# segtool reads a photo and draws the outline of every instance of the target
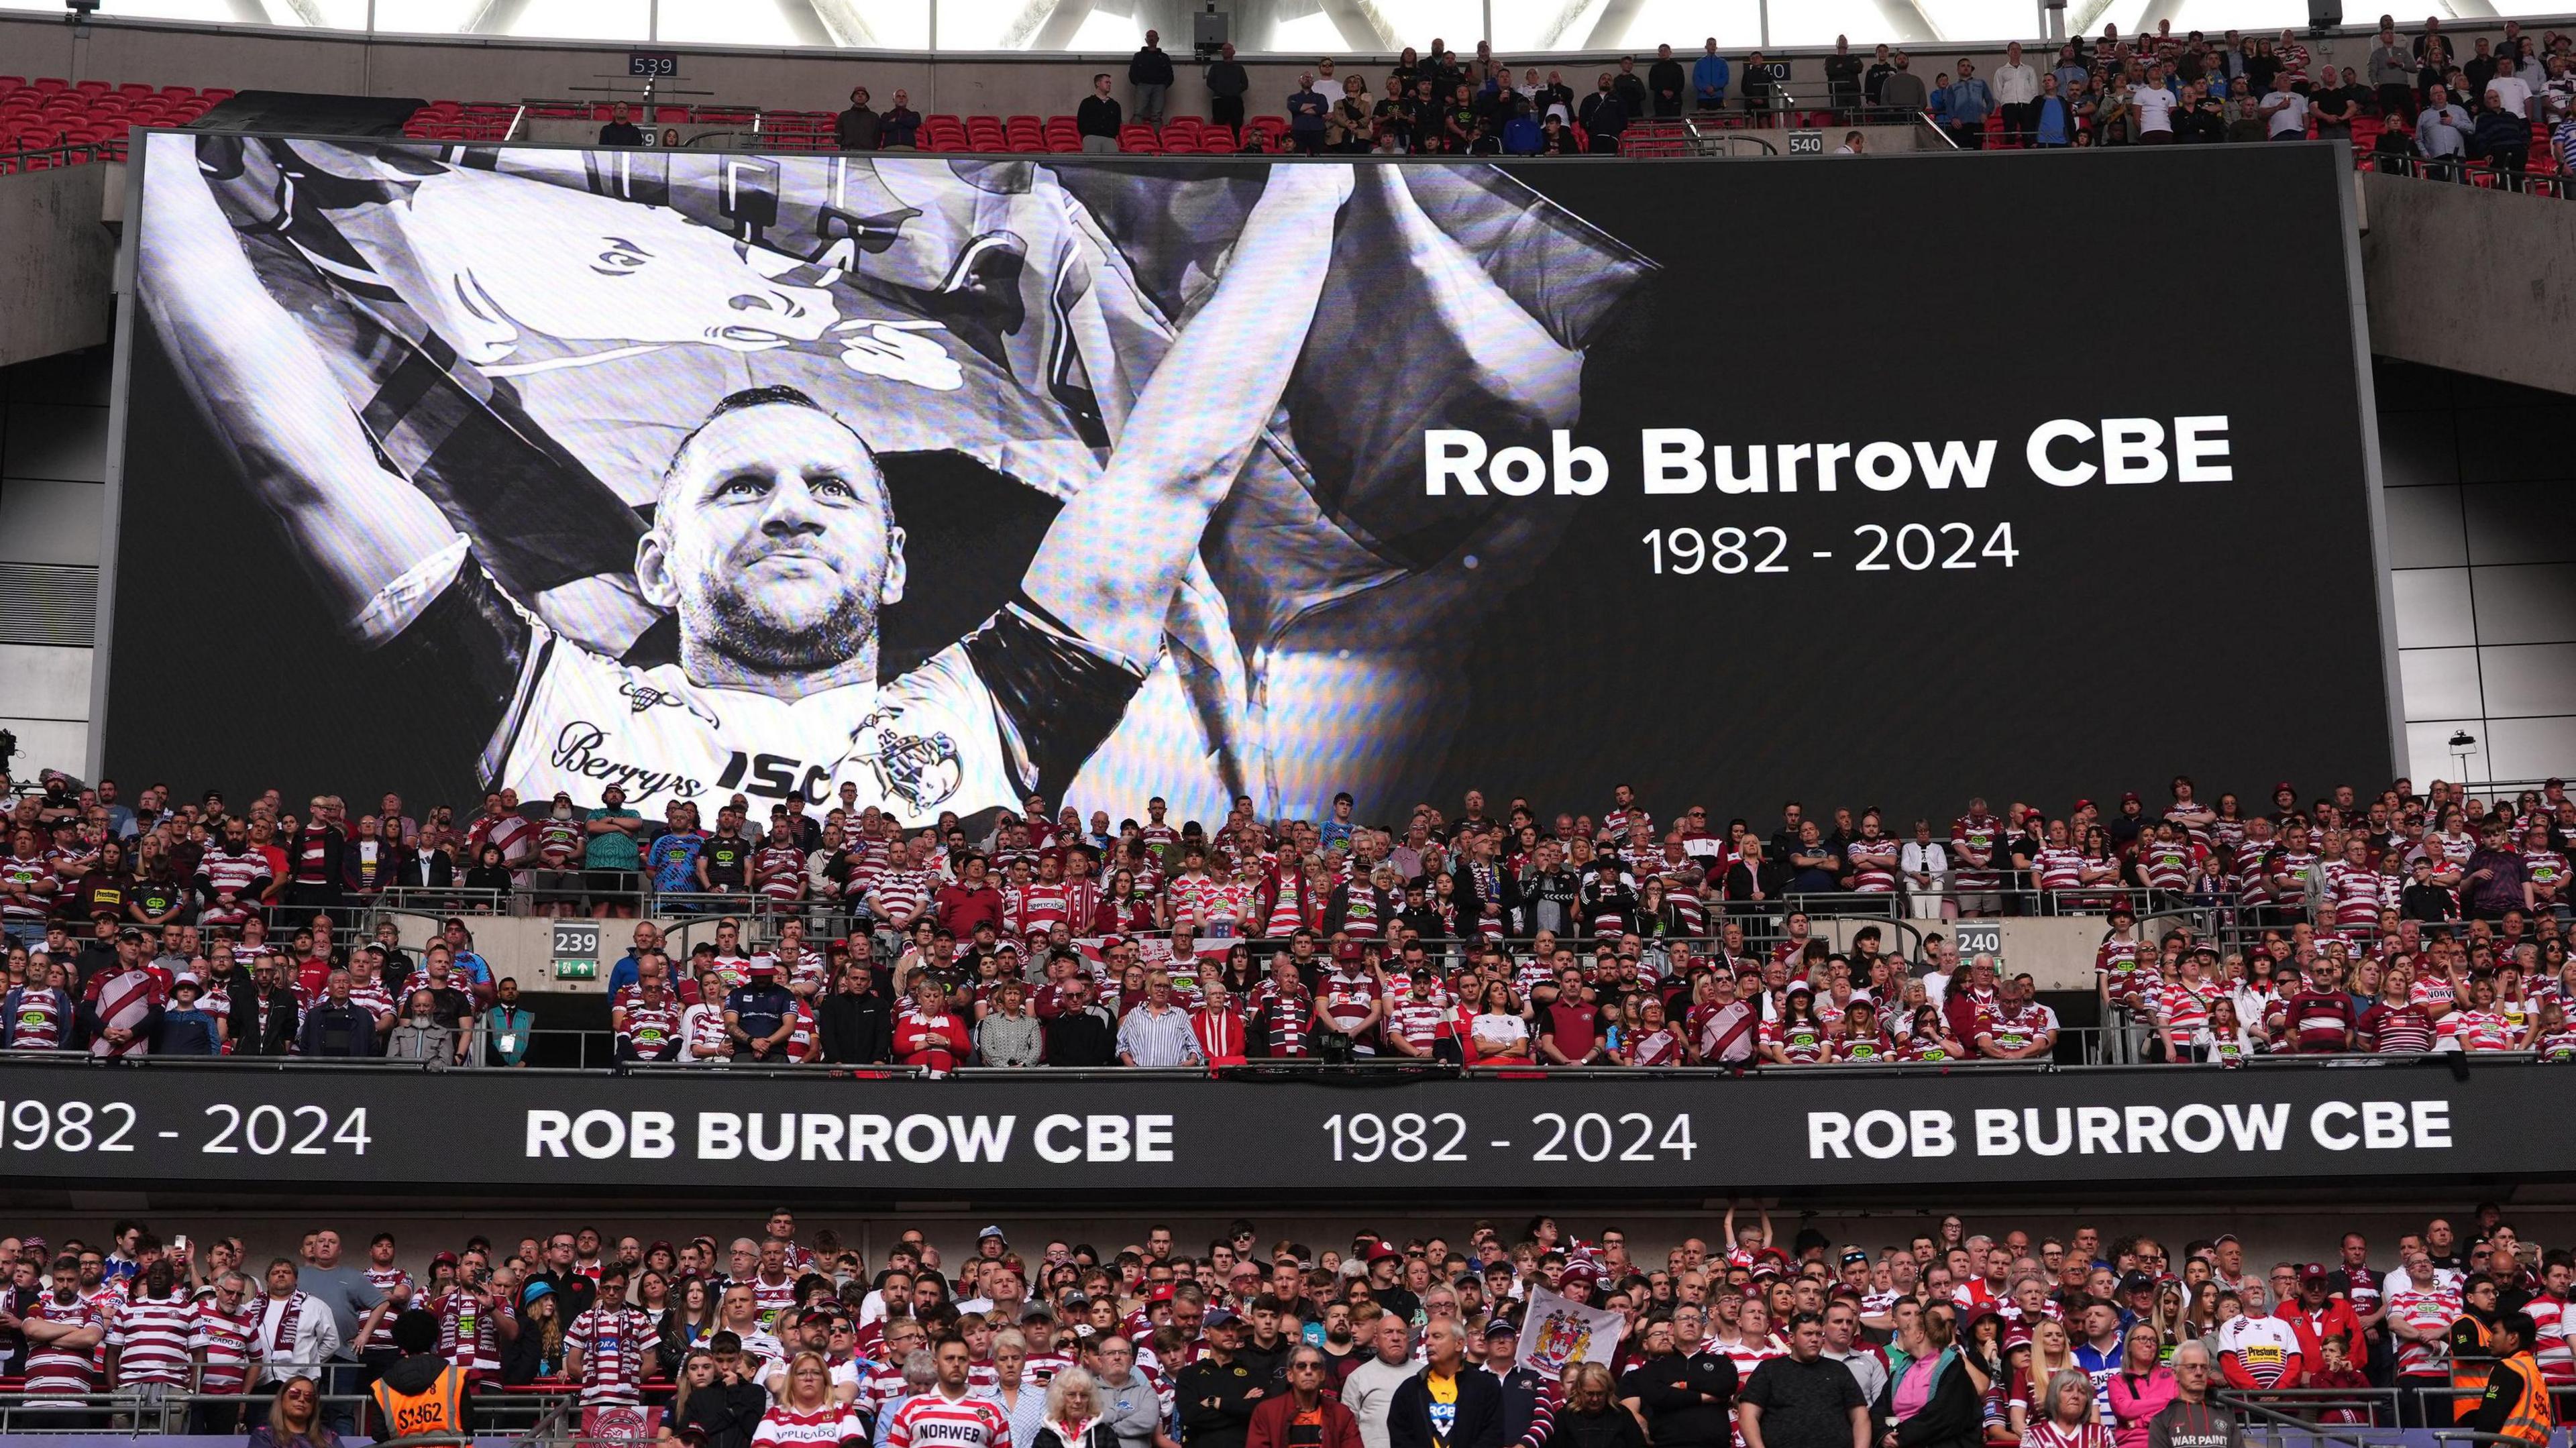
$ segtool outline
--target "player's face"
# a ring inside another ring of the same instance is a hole
[[[679,611],[684,639],[765,673],[811,672],[847,662],[874,633],[877,609],[903,596],[902,530],[892,526],[882,501],[882,474],[857,438],[833,418],[805,407],[778,405],[749,408],[715,419],[689,444],[664,492],[655,527],[639,547],[638,580],[650,600]]]
[[[441,295],[470,299],[470,308],[456,308],[463,344],[477,363],[509,358],[523,334],[575,341],[700,342],[747,353],[820,338],[840,318],[829,290],[782,280],[803,265],[794,259],[737,242],[664,208],[632,204],[548,184],[497,184],[488,175],[448,174],[422,182],[414,193],[404,229]],[[493,250],[495,236],[519,236],[529,243]]]

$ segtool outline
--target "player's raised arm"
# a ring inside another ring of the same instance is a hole
[[[182,165],[157,167],[145,195],[138,288],[147,316],[159,329],[175,367],[215,433],[231,450],[252,492],[278,516],[317,585],[335,602],[337,622],[355,625],[385,588],[459,538],[439,509],[406,480],[385,470],[313,343],[265,290],[191,157]]]
[[[1275,163],[1214,293],[1187,323],[1139,398],[1101,479],[1079,493],[1057,517],[1025,576],[1025,594],[1092,644],[1143,671],[1157,658],[1165,615],[1215,510],[1271,421],[1304,342],[1325,278],[1339,209],[1353,188],[1347,165]]]

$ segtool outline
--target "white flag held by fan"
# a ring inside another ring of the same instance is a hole
[[[1544,1287],[1533,1290],[1522,1324],[1515,1366],[1533,1368],[1553,1382],[1571,1362],[1586,1361],[1608,1366],[1613,1363],[1624,1332],[1625,1318],[1617,1311],[1585,1306]]]

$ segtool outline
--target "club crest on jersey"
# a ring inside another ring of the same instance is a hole
[[[918,813],[949,800],[963,785],[963,767],[957,747],[947,733],[907,736],[897,734],[890,728],[878,728],[876,753],[868,760],[875,773],[882,794],[901,801]]]
[[[667,690],[638,679],[628,679],[618,685],[618,692],[627,699],[632,713],[642,714],[657,706],[683,708],[713,728],[721,728],[721,721],[712,711],[681,691]]]

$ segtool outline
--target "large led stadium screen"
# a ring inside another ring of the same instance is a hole
[[[1751,814],[1801,796],[1946,817],[1969,791],[2047,804],[2188,769],[2205,794],[2386,779],[2394,737],[2366,360],[2357,347],[2345,175],[2323,145],[1998,157],[1411,164],[1191,159],[755,156],[155,134],[141,150],[104,745],[110,771],[249,788],[400,790],[417,801],[624,787],[629,804],[852,795],[915,823],[1024,801],[1214,820],[1241,794],[1263,815],[1321,817],[1342,789],[1373,819],[1474,787],[1553,810],[1599,808],[1614,786]]]

